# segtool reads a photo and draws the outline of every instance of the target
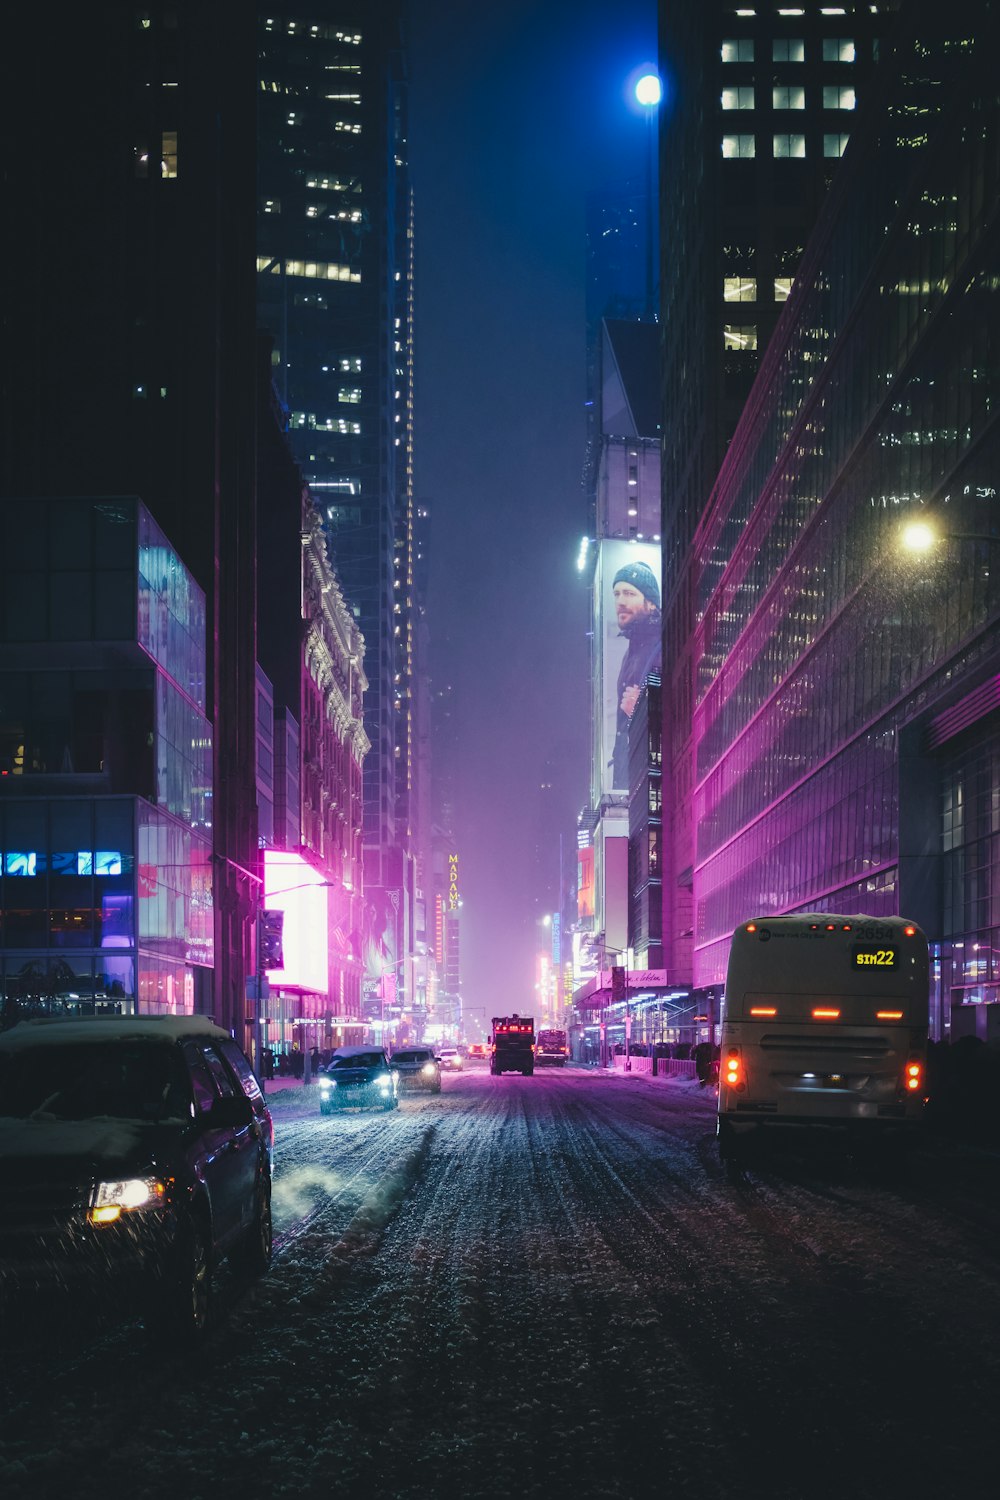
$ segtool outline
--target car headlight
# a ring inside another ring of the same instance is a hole
[[[387,1089],[391,1087],[393,1081],[391,1074],[379,1075],[376,1080],[379,1086],[383,1089]]]
[[[166,1194],[166,1184],[158,1177],[147,1177],[101,1182],[97,1184],[88,1214],[89,1221],[94,1224],[105,1224],[115,1222],[124,1212],[158,1206],[164,1201]]]
[[[334,1088],[337,1086],[336,1081],[327,1077],[323,1077],[319,1080],[321,1090],[329,1090]]]
[[[429,1063],[423,1065],[422,1071],[424,1075],[430,1076],[434,1074],[435,1068],[433,1064]]]

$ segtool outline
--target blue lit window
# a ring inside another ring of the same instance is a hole
[[[37,856],[35,852],[15,852],[9,851],[5,854],[3,863],[4,873],[9,876],[34,877],[37,872]]]

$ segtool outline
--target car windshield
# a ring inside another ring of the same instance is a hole
[[[373,1052],[369,1053],[361,1053],[348,1056],[334,1056],[329,1065],[330,1070],[362,1068],[374,1068],[380,1066],[385,1066],[385,1059],[381,1053]]]
[[[427,1051],[404,1051],[393,1054],[393,1063],[410,1064],[423,1063],[431,1061],[432,1055]]]
[[[186,1117],[190,1112],[190,1098],[183,1064],[174,1047],[137,1041],[72,1045],[39,1045],[0,1055],[0,1116],[20,1118],[51,1116],[61,1120],[82,1120],[100,1117],[147,1120]]]

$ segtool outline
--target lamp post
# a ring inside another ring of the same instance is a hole
[[[611,947],[601,944],[602,995],[604,963],[608,953],[625,958],[625,965],[612,966],[612,1005],[624,998],[625,1008],[625,1071],[631,1072],[631,1054],[630,1047],[631,1025],[630,999],[629,995],[628,958],[630,950]],[[604,1011],[602,1005],[601,1021],[602,1067],[606,1064],[606,1045],[605,1024],[603,1018]],[[616,972],[622,975],[622,983],[620,996],[616,987]]]
[[[383,965],[379,974],[380,1002],[380,1038],[382,1046],[386,1046],[385,995],[385,976],[404,966],[407,961],[408,955],[391,964]]]
[[[638,79],[635,86],[635,98],[646,114],[646,185],[647,189],[646,234],[646,312],[649,320],[653,321],[656,315],[654,267],[654,218],[658,212],[654,196],[655,124],[658,109],[662,96],[661,80],[656,73],[646,73]]]

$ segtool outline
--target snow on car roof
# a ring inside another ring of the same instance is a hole
[[[340,1047],[334,1052],[333,1057],[344,1058],[375,1053],[382,1053],[385,1049],[373,1044],[366,1045],[353,1045]]]
[[[231,1039],[230,1034],[207,1017],[199,1015],[175,1016],[142,1015],[127,1017],[90,1017],[77,1019],[49,1018],[35,1018],[23,1021],[0,1035],[0,1050],[11,1051],[42,1045],[57,1045],[137,1039],[174,1042],[183,1036],[202,1035]]]

